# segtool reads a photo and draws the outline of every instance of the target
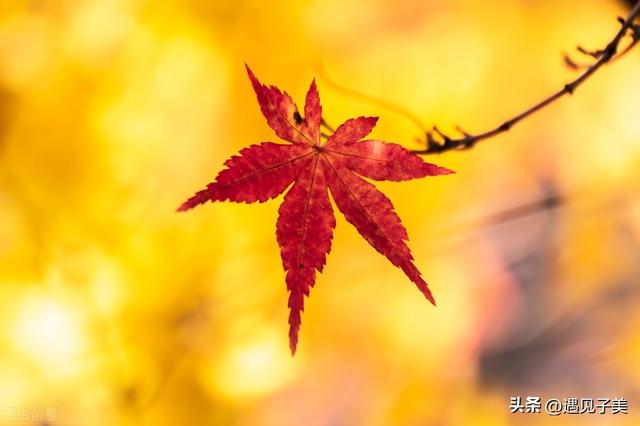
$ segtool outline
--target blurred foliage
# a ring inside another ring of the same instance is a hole
[[[631,408],[629,416],[559,416],[557,424],[640,424],[640,313],[638,307],[640,267],[640,122],[638,115],[640,57],[636,51],[599,73],[575,94],[531,118],[509,133],[466,152],[445,154],[436,162],[457,171],[456,176],[380,186],[394,202],[411,236],[416,263],[433,288],[439,307],[431,307],[404,276],[339,219],[329,264],[319,279],[304,316],[299,352],[292,360],[287,348],[286,291],[274,231],[278,203],[255,205],[209,204],[183,216],[173,212],[189,193],[213,178],[227,157],[247,144],[274,139],[260,114],[242,65],[246,60],[262,80],[285,88],[300,102],[319,62],[340,83],[401,104],[447,132],[459,123],[471,131],[486,129],[557,88],[574,75],[562,66],[561,53],[577,44],[601,48],[618,27],[615,16],[625,14],[619,2],[596,0],[569,2],[512,0],[470,1],[315,0],[286,2],[179,0],[2,0],[0,12],[0,407],[56,408],[47,425],[469,425],[548,424],[548,415],[509,415],[509,396],[578,397],[627,397]],[[415,147],[419,132],[404,118],[328,89],[318,81],[327,121],[334,124],[357,114],[382,116],[373,136]],[[483,224],[493,213],[551,195],[560,194],[564,203],[514,220]]]

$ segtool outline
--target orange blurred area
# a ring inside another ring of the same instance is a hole
[[[423,133],[409,120],[378,103],[365,102],[333,88],[328,77],[344,86],[404,106],[429,127],[435,124],[453,134],[457,124],[472,132],[487,130],[560,88],[577,74],[563,65],[562,54],[579,45],[602,48],[619,28],[616,16],[627,14],[624,3],[605,0],[571,2],[511,0],[469,1],[318,0],[277,2],[208,0],[3,0],[0,10],[0,424],[23,425],[583,425],[638,425],[640,421],[640,126],[638,115],[640,53],[636,50],[598,72],[571,96],[558,101],[503,135],[464,151],[427,158],[458,173],[451,176],[377,185],[391,198],[409,233],[413,253],[439,304],[434,309],[403,274],[370,247],[340,215],[327,265],[306,303],[298,352],[292,359],[287,343],[287,294],[274,230],[279,200],[249,206],[229,203],[208,204],[183,215],[174,212],[181,202],[214,178],[225,160],[245,145],[278,140],[263,119],[243,67],[246,61],[262,81],[287,90],[300,105],[311,78],[317,79],[326,120],[334,126],[353,116],[381,116],[372,136],[418,150]],[[511,396],[551,398],[627,398],[627,415],[510,414]]]

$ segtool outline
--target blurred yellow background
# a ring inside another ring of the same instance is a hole
[[[382,116],[372,136],[418,149],[420,133],[405,117],[334,91],[318,72],[320,66],[339,83],[405,106],[425,122],[452,133],[457,123],[474,132],[488,129],[560,87],[576,74],[563,66],[561,54],[579,43],[590,48],[603,47],[619,26],[614,17],[627,14],[623,5],[607,0],[562,1],[463,1],[321,0],[281,2],[205,0],[2,0],[0,7],[0,403],[3,424],[94,425],[381,425],[640,424],[640,122],[638,114],[640,56],[636,51],[598,73],[570,98],[558,102],[505,134],[465,152],[450,153],[427,159],[458,172],[452,176],[377,185],[392,199],[409,232],[416,263],[430,284],[439,305],[434,309],[399,270],[377,253],[339,216],[332,251],[304,312],[298,354],[288,354],[286,291],[275,234],[278,200],[256,205],[208,204],[186,214],[176,214],[174,208],[215,176],[227,158],[246,145],[277,139],[265,123],[243,68],[246,60],[262,81],[287,90],[300,105],[311,78],[317,77],[326,120],[333,125],[360,114]],[[509,414],[509,396],[628,398],[628,416]],[[561,196],[561,204],[510,220],[494,214],[549,197]]]

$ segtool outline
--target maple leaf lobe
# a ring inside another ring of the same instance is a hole
[[[311,145],[318,145],[320,141],[321,106],[315,80],[311,84],[307,94],[305,106],[305,118],[301,117],[297,107],[289,95],[274,86],[267,86],[259,82],[249,67],[245,64],[246,70],[255,92],[261,110],[269,125],[279,137],[294,144]]]
[[[276,231],[289,297],[289,338],[292,355],[296,351],[304,299],[315,284],[317,272],[322,272],[331,248],[336,221],[328,193],[344,216],[371,246],[404,272],[429,301],[436,303],[426,282],[413,262],[413,258],[407,243],[408,235],[390,200],[365,179],[399,181],[452,173],[447,169],[426,162],[420,157],[398,145],[377,140],[361,140],[370,133],[377,123],[377,117],[361,117],[350,119],[341,124],[323,145],[320,141],[320,127],[322,120],[322,109],[316,84],[313,80],[306,95],[303,118],[289,95],[276,87],[262,85],[247,65],[247,72],[262,112],[268,124],[278,136],[290,143],[285,145],[267,142],[245,148],[225,162],[226,168],[220,172],[214,181],[186,201],[178,210],[185,211],[208,201],[262,202],[277,196],[289,188],[279,209]]]

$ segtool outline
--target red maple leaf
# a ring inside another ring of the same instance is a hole
[[[421,177],[453,173],[449,170],[426,162],[419,157],[399,145],[376,140],[360,140],[369,134],[377,122],[377,117],[360,117],[346,121],[323,143],[321,139],[321,107],[317,88],[314,80],[307,93],[303,118],[289,95],[274,86],[261,85],[247,65],[247,71],[262,111],[270,127],[289,144],[266,142],[245,148],[225,162],[226,168],[219,173],[215,181],[186,201],[177,211],[185,211],[208,201],[263,202],[279,195],[293,183],[279,209],[276,231],[289,293],[290,350],[295,353],[305,296],[314,284],[316,271],[321,272],[331,248],[333,231],[336,223],[329,197],[329,190],[338,208],[369,244],[403,271],[432,304],[436,304],[427,284],[414,264],[410,250],[406,243],[408,235],[389,199],[361,176],[376,180],[402,181]]]

